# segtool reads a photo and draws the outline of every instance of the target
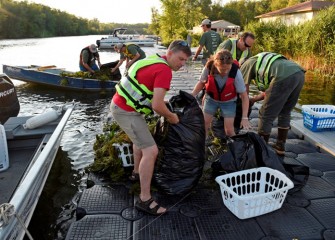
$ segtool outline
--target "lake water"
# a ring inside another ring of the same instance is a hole
[[[21,116],[39,113],[52,106],[75,101],[77,106],[66,126],[57,157],[29,228],[35,239],[64,239],[68,227],[75,219],[74,213],[76,200],[85,184],[86,175],[85,168],[94,161],[93,145],[97,134],[101,133],[103,125],[106,119],[112,94],[104,94],[72,92],[56,90],[45,87],[33,86],[20,81],[14,81],[16,86],[21,107],[20,114]],[[78,71],[79,54],[81,49],[101,38],[103,36],[82,36],[80,37],[66,37],[14,40],[0,40],[0,64],[17,65],[39,65],[43,66],[54,65],[74,71]],[[335,105],[335,91],[334,84],[329,84],[324,80],[308,74],[299,104],[328,104]],[[111,51],[100,51],[101,63],[111,62],[118,59],[119,55]],[[143,48],[147,55],[162,51],[155,48]],[[125,71],[122,65],[121,72]]]

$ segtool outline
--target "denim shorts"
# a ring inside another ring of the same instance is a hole
[[[222,117],[231,118],[235,117],[236,113],[236,100],[224,102],[218,101],[215,100],[208,95],[206,94],[205,100],[204,102],[203,111],[206,113],[214,116],[217,110],[220,109],[220,113]]]

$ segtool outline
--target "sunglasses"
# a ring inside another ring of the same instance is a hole
[[[252,47],[249,45],[244,41],[244,43],[245,47],[250,48]]]
[[[188,43],[185,41],[180,41],[176,43],[181,46],[188,47]]]
[[[233,59],[229,56],[223,56],[219,58],[214,59],[217,61],[227,61]]]

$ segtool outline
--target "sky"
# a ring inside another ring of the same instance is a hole
[[[131,24],[138,23],[151,23],[151,8],[154,7],[160,9],[160,0],[92,0],[27,0],[31,3],[36,3],[46,5],[52,8],[58,9],[80,17],[91,19],[96,18],[103,23],[109,23],[113,22],[118,23],[127,23]]]

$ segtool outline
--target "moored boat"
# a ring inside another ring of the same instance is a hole
[[[126,35],[125,33],[127,30],[127,28],[118,28],[114,29],[112,34],[102,38],[101,39],[96,41],[97,46],[98,45],[99,49],[109,49],[113,48],[115,44],[122,43],[133,43],[140,46],[151,47],[153,47],[156,42],[157,41],[153,38],[146,37],[141,35]]]
[[[24,235],[29,233],[26,229],[28,226],[33,214],[52,165],[58,151],[64,128],[73,110],[74,106],[72,104],[68,106],[61,106],[50,110],[40,115],[27,117],[12,117],[7,120],[4,125],[0,125],[0,150],[1,154],[0,165],[0,187],[1,191],[0,200],[0,239],[13,239],[18,240],[23,239]]]
[[[3,72],[11,78],[21,80],[26,82],[39,84],[51,86],[59,88],[74,90],[93,91],[109,90],[113,90],[115,86],[119,79],[111,80],[103,80],[72,76],[75,72],[67,71],[63,68],[59,68],[53,65],[49,66],[39,66],[35,65],[25,66],[12,66],[3,64]],[[113,79],[112,77],[109,79]]]

